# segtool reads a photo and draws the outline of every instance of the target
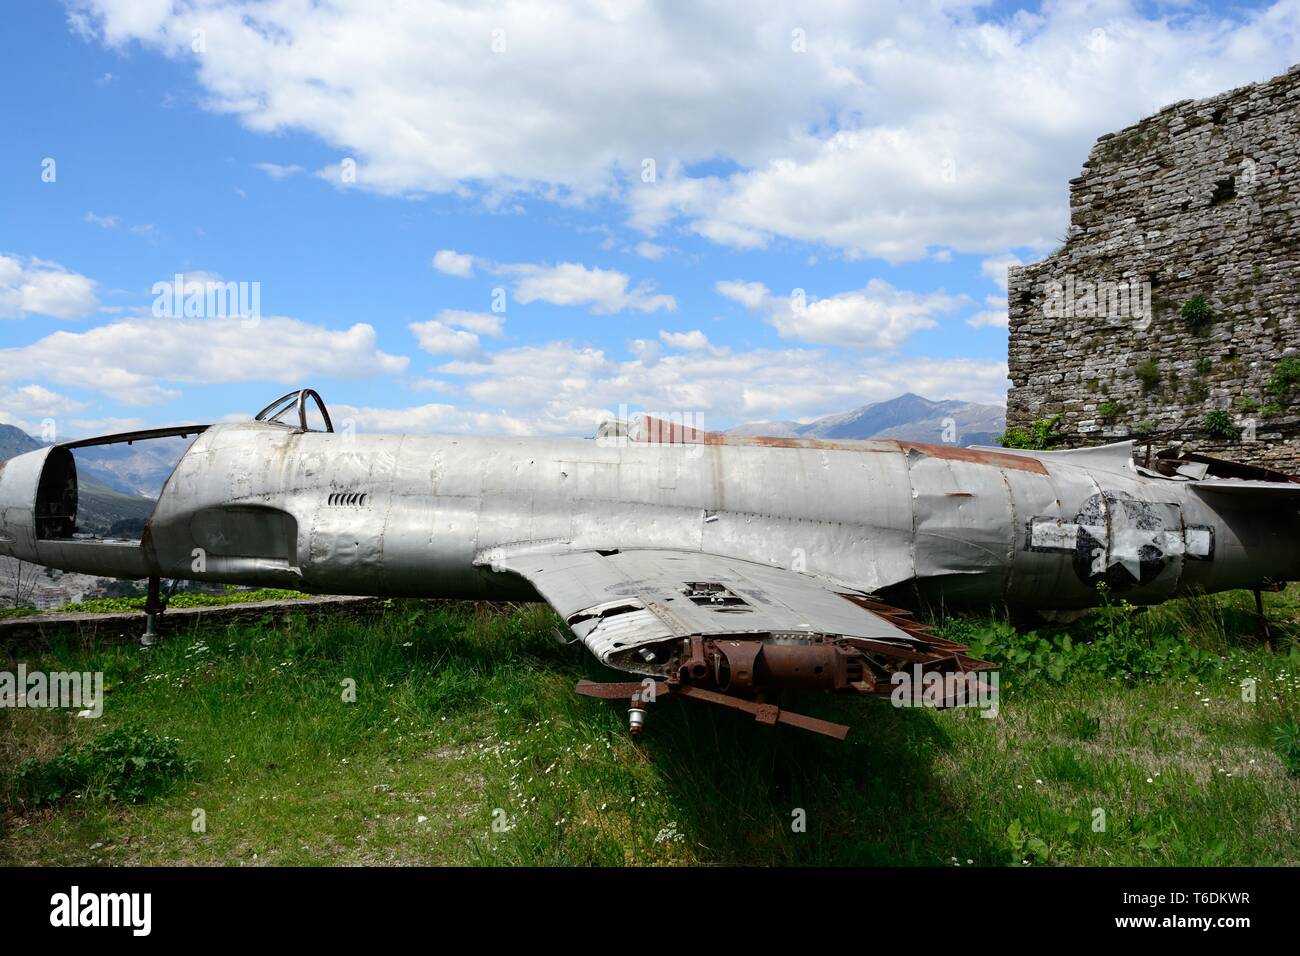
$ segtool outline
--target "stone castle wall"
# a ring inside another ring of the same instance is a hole
[[[1100,138],[1070,188],[1070,227],[1064,246],[1041,262],[1011,269],[1009,284],[1009,366],[1008,425],[1026,427],[1036,419],[1058,415],[1067,447],[1134,437],[1232,459],[1300,474],[1300,384],[1276,395],[1279,361],[1300,354],[1300,65],[1274,79],[1203,100],[1178,102],[1126,129]],[[1212,410],[1225,410],[1244,437],[1213,438],[1205,417]],[[1188,302],[1200,298],[1212,315],[1198,326]]]

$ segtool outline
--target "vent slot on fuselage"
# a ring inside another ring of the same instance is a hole
[[[367,506],[370,497],[368,493],[362,492],[335,492],[330,494],[327,499],[327,506],[341,508],[363,508]]]

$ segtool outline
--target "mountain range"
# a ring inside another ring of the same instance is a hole
[[[896,398],[862,406],[847,412],[826,416],[807,423],[792,421],[764,421],[742,424],[729,430],[730,434],[793,438],[828,439],[896,439],[934,443],[952,442],[945,432],[950,424],[956,428],[955,441],[961,446],[996,444],[996,438],[1005,432],[1005,410],[1002,406],[947,400],[934,401],[912,393],[906,393]]]

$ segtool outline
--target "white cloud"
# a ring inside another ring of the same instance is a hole
[[[453,328],[445,322],[437,320],[409,324],[409,329],[416,337],[422,349],[436,356],[472,357],[480,353],[480,341],[478,335],[468,331]]]
[[[147,423],[144,419],[136,417],[102,417],[98,418],[76,418],[69,421],[70,429],[66,432],[60,431],[58,436],[62,439],[70,438],[74,435],[105,435],[138,430],[148,427],[167,427],[156,423]],[[167,424],[191,424],[191,422],[176,420]],[[235,420],[247,421],[252,415],[244,415]]]
[[[1176,14],[1132,0],[1085,0],[1008,13],[965,2],[844,4],[835,0],[811,0],[798,9],[807,52],[792,51],[790,13],[782,5],[723,4],[668,17],[656,4],[556,7],[373,3],[351,0],[312,6],[291,1],[250,5],[210,0],[72,0],[72,28],[116,47],[139,41],[196,64],[208,108],[234,115],[256,132],[305,131],[358,161],[358,186],[388,193],[469,192],[500,208],[520,193],[567,201],[602,195],[626,199],[632,224],[652,233],[681,219],[694,232],[729,246],[756,249],[781,236],[896,261],[924,258],[942,247],[981,254],[1048,245],[1062,233],[1067,215],[1066,187],[1094,139],[1178,99],[1209,94],[1274,74],[1300,59],[1300,3],[1290,0],[1230,12],[1180,4]],[[681,171],[711,160],[732,165],[736,172],[693,178]],[[196,59],[190,47],[194,29],[206,30],[206,52]],[[647,158],[655,161],[654,182],[640,182]]]
[[[335,406],[340,418],[348,418],[355,422],[358,430],[366,432],[395,432],[503,435],[527,436],[541,434],[584,434],[595,431],[588,424],[601,416],[600,409],[571,410],[567,416],[559,419],[466,407],[440,403],[432,403],[412,407],[396,408],[358,407],[345,404]]]
[[[60,419],[89,407],[87,402],[77,400],[35,384],[16,387],[0,386],[0,423],[13,425],[33,435],[40,434],[42,421],[54,418],[56,429]]]
[[[769,290],[765,285],[759,282],[736,280],[722,280],[715,283],[715,291],[724,296],[738,302],[751,310],[758,310],[769,297]]]
[[[104,229],[115,229],[122,225],[121,217],[114,215],[100,215],[89,210],[83,217],[83,221],[97,225]],[[134,235],[149,239],[158,239],[159,231],[156,225],[147,223],[128,226],[128,231]]]
[[[436,318],[449,325],[465,329],[483,336],[498,338],[504,333],[504,316],[496,313],[474,312],[448,309],[440,311]]]
[[[263,317],[255,327],[244,328],[239,319],[141,318],[115,322],[82,332],[54,332],[27,346],[0,350],[0,380],[11,380],[38,368],[43,377],[58,384],[97,391],[129,405],[154,404],[180,395],[171,385],[179,383],[225,383],[264,381],[294,385],[322,376],[356,378],[405,373],[409,359],[378,351],[374,328],[358,323],[345,330],[331,330],[285,317]]]
[[[280,164],[268,162],[253,163],[253,167],[262,171],[275,180],[283,180],[304,172],[305,168],[297,164]]]
[[[448,309],[440,311],[434,320],[409,324],[409,329],[416,337],[422,349],[436,356],[445,357],[468,358],[476,356],[481,352],[480,336],[500,338],[504,330],[504,319],[501,315]],[[423,387],[433,387],[432,380],[424,380]]]
[[[494,430],[512,433],[592,433],[596,422],[621,406],[663,412],[680,411],[700,414],[706,427],[725,427],[735,422],[777,418],[799,418],[834,413],[911,390],[936,397],[1002,403],[1007,386],[1005,362],[968,359],[922,359],[842,353],[834,350],[794,348],[737,352],[708,349],[665,353],[658,349],[640,350],[631,342],[632,359],[618,359],[601,350],[565,342],[505,349],[474,359],[448,362],[437,370],[442,376],[463,378],[461,393],[474,403],[465,415],[493,408],[513,423]],[[438,427],[446,429],[453,413],[446,411]]]
[[[760,283],[735,280],[715,283],[715,291],[744,305],[750,310],[764,313],[782,338],[828,345],[890,350],[901,345],[917,332],[937,325],[936,316],[954,311],[967,301],[964,296],[953,296],[940,291],[923,294],[897,289],[884,280],[876,278],[869,281],[864,289],[818,299],[797,292],[787,296],[774,296]]]
[[[667,345],[674,348],[686,350],[699,350],[709,348],[710,344],[707,336],[699,329],[680,333],[661,330],[659,334],[661,340]]]
[[[433,267],[443,273],[458,277],[466,278],[473,275],[474,267],[474,256],[461,254],[449,249],[444,249],[435,253],[432,260]]]
[[[993,281],[1004,294],[1008,291],[1008,271],[1010,267],[1023,265],[1022,260],[1016,255],[1008,253],[1002,255],[986,258],[981,263],[981,271],[983,275]]]
[[[977,313],[966,320],[967,324],[974,328],[981,328],[985,327],[1006,329],[1008,325],[1008,311],[1006,297],[986,296],[985,303],[987,308]]]
[[[674,296],[653,293],[654,284],[646,280],[629,290],[630,277],[625,273],[593,267],[589,268],[580,263],[561,263],[554,266],[523,264],[499,266],[497,270],[517,276],[513,297],[523,304],[539,301],[566,306],[587,306],[594,314],[611,314],[629,309],[642,312],[653,312],[661,309],[671,312],[677,310]]]
[[[95,283],[85,276],[68,271],[58,264],[41,260],[33,257],[23,260],[16,257],[0,255],[0,318],[19,318],[29,314],[39,314],[64,319],[71,319],[83,317],[95,311],[99,304],[95,294]]]
[[[659,244],[648,241],[640,241],[633,247],[635,254],[643,258],[653,261],[658,261],[664,258],[668,251],[667,248]]]
[[[496,275],[512,277],[514,298],[522,304],[540,301],[555,305],[588,307],[594,314],[611,314],[627,310],[653,312],[661,309],[672,312],[677,308],[674,296],[654,293],[655,283],[645,280],[630,288],[631,278],[625,273],[571,262],[548,265],[528,263],[498,263],[450,250],[439,250],[433,258],[433,266],[443,273],[460,277],[471,277],[476,266]]]

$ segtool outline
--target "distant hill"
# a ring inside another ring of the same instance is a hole
[[[107,535],[114,524],[124,522],[118,527],[133,527],[142,522],[152,513],[155,502],[153,497],[143,495],[130,485],[89,461],[82,461],[79,453],[78,458],[78,530]],[[15,426],[0,423],[0,461],[43,447],[42,443]],[[164,476],[156,485],[160,490]]]
[[[747,423],[728,430],[730,434],[819,439],[896,439],[936,443],[944,441],[944,431],[949,419],[956,425],[956,442],[962,446],[995,444],[995,439],[1005,431],[1005,409],[999,406],[949,400],[933,401],[912,393],[906,393],[896,398],[863,406],[844,413],[823,417],[809,423],[786,421],[768,421]]]
[[[11,425],[0,423],[0,461],[34,450],[41,447],[41,443],[20,429]]]
[[[153,439],[132,444],[118,444],[87,447],[76,452],[79,472],[85,472],[112,488],[138,496],[153,499],[159,495],[165,482],[184,453],[195,440],[195,436]]]

